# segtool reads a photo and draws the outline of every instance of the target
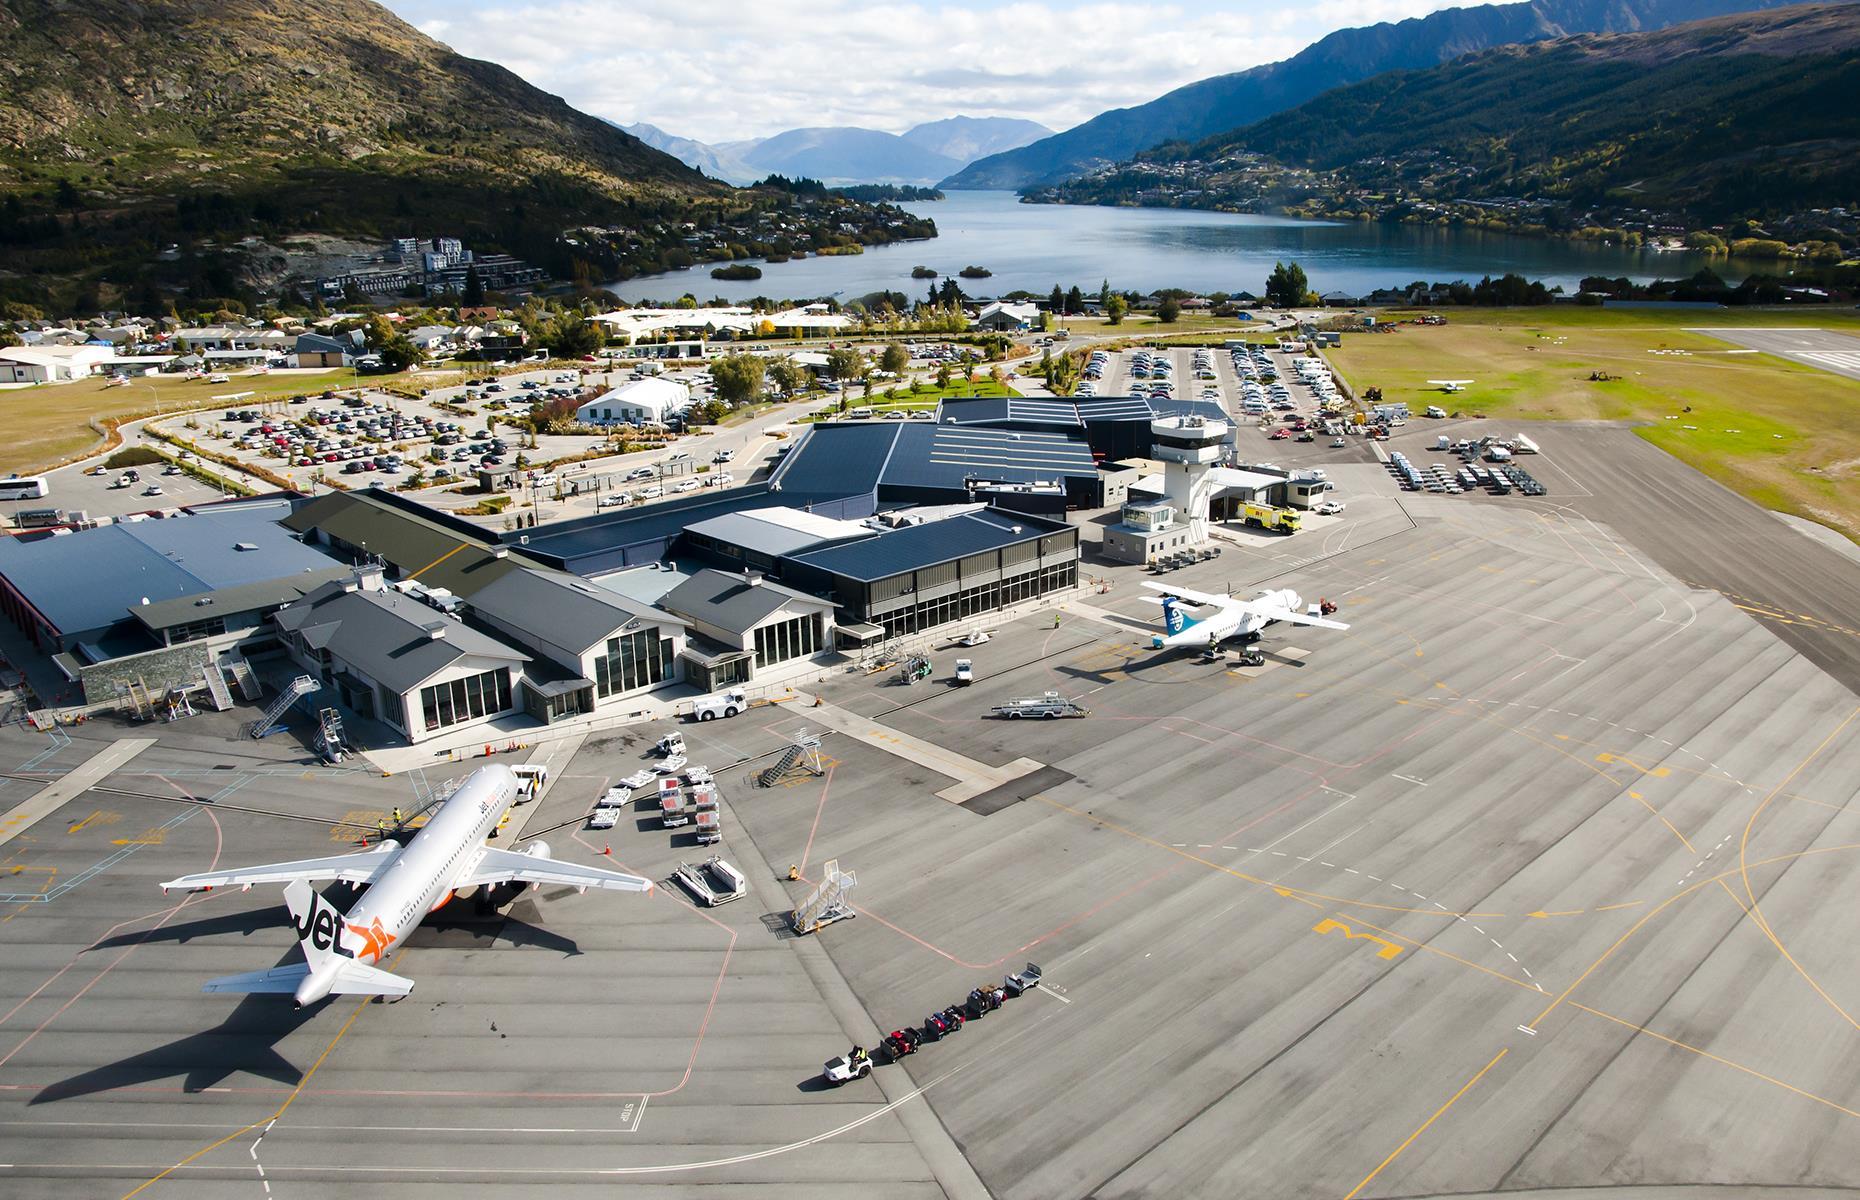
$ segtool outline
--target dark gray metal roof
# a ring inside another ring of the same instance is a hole
[[[386,560],[403,576],[433,588],[444,588],[468,599],[479,589],[521,565],[500,557],[482,541],[396,506],[389,498],[362,491],[331,493],[302,504],[283,522],[288,528],[302,532],[314,529]]]
[[[1088,443],[1081,434],[1056,431],[1013,431],[986,427],[917,425],[900,428],[896,445],[880,481],[881,487],[932,488],[960,491],[969,477],[1018,482],[1059,479],[1071,475],[1096,476],[1096,466]]]
[[[859,421],[816,424],[808,429],[771,475],[770,485],[781,494],[777,502],[796,505],[808,496],[846,496],[874,491],[891,456],[899,434],[907,423]]]
[[[660,606],[672,612],[713,627],[740,634],[748,631],[791,602],[805,608],[831,610],[831,603],[767,580],[751,585],[742,575],[705,568],[661,598]]]
[[[352,569],[345,564],[332,564],[325,568],[136,606],[130,610],[132,616],[153,632],[208,619],[270,609],[296,600],[326,583],[353,575]]]
[[[848,578],[870,581],[1061,532],[1071,527],[1063,523],[992,508],[878,533],[864,541],[829,547],[793,556],[795,562]]]
[[[142,599],[166,601],[327,568],[335,564],[330,557],[297,541],[277,521],[289,511],[286,503],[263,501],[206,506],[187,516],[117,524],[29,541],[0,537],[0,573],[46,619],[63,633],[76,634],[126,621]]]
[[[274,620],[286,631],[300,631],[306,639],[396,692],[406,694],[462,657],[478,657],[514,663],[528,662],[530,657],[414,599],[390,590],[361,590],[341,580],[323,586],[275,615]],[[443,629],[443,636],[432,637],[429,629]]]
[[[728,513],[687,526],[686,532],[701,535],[721,543],[777,557],[835,541],[864,535],[865,529],[857,523],[839,521],[781,507]]]
[[[599,644],[631,621],[683,625],[681,619],[568,574],[526,568],[512,571],[475,592],[468,603],[471,610],[570,650],[580,653]]]

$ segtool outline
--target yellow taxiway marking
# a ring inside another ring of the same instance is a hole
[[[67,834],[75,834],[103,816],[103,810],[94,810],[90,815],[70,826],[67,830]]]
[[[1606,764],[1622,764],[1653,778],[1664,778],[1671,774],[1670,769],[1666,767],[1646,768],[1625,756],[1604,752],[1595,755],[1595,761]],[[1638,799],[1637,793],[1628,793]]]
[[[1403,947],[1371,934],[1358,933],[1349,925],[1327,918],[1313,927],[1313,932],[1320,935],[1332,932],[1341,932],[1347,940],[1365,940],[1378,944],[1378,957],[1386,960],[1395,958],[1403,951]],[[1281,895],[1288,894],[1279,889]]]
[[[1355,1200],[1384,1169],[1404,1152],[1436,1121],[1449,1110],[1499,1062],[1509,1052],[1507,1048],[1501,1050],[1450,1098],[1386,1157],[1353,1189],[1345,1196],[1344,1200]]]

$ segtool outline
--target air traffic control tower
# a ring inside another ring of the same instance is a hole
[[[1212,483],[1208,474],[1221,460],[1231,426],[1222,420],[1190,415],[1156,418],[1151,423],[1151,457],[1165,463],[1165,493],[1176,509],[1177,519],[1188,526],[1192,544],[1206,541]]]

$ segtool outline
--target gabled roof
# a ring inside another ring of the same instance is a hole
[[[407,694],[463,657],[476,657],[522,664],[530,657],[410,597],[388,590],[363,590],[352,582],[340,580],[327,584],[278,612],[273,619],[283,630],[299,632],[312,647],[324,649],[397,693]]]
[[[741,575],[705,568],[661,598],[660,607],[698,622],[739,634],[746,632],[788,604],[816,610],[832,610],[834,604],[767,580],[751,584]]]
[[[683,625],[683,620],[574,576],[558,572],[526,568],[510,572],[475,593],[468,604],[473,611],[577,653],[591,649],[632,622]]]

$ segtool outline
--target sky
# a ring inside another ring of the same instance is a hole
[[[957,115],[1023,117],[1060,131],[1111,108],[1140,104],[1192,81],[1282,59],[1337,28],[1404,19],[1466,4],[1466,0],[1315,0],[1294,6],[1267,0],[1193,0],[1189,3],[1071,0],[734,0],[700,5],[688,0],[383,0],[397,15],[463,54],[496,62],[586,112],[625,124],[646,121],[671,133],[712,143],[763,136],[803,126],[856,125],[899,133],[919,122]]]

